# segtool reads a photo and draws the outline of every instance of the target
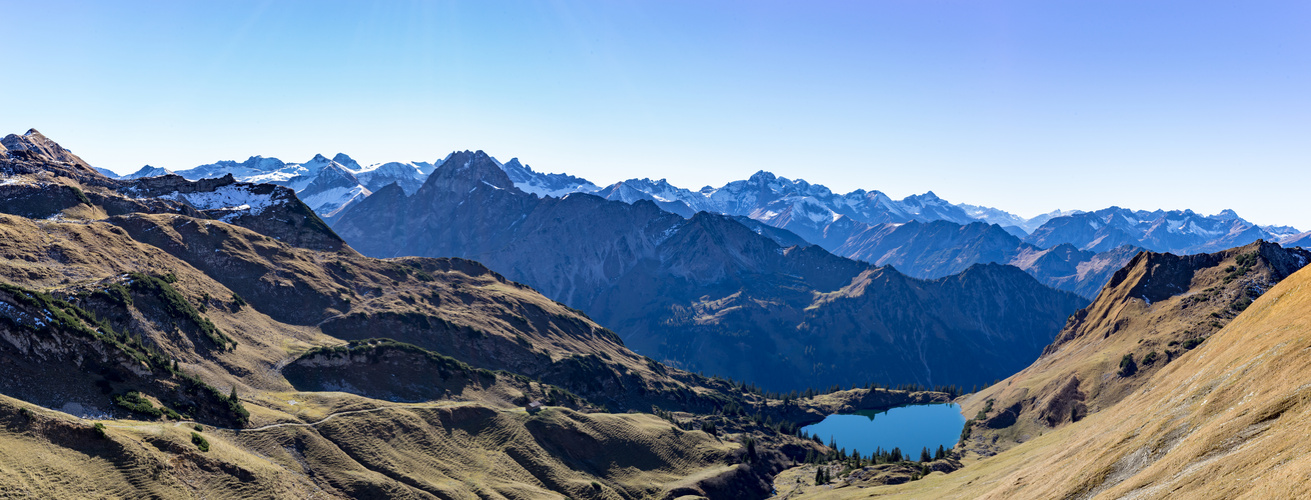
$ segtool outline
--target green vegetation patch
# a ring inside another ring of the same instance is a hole
[[[1120,361],[1118,375],[1121,377],[1129,377],[1134,375],[1138,369],[1137,363],[1134,361],[1132,353],[1128,354],[1125,354]]]
[[[202,452],[208,452],[210,448],[209,444],[205,437],[195,432],[191,432],[191,440],[194,445]]]
[[[82,308],[63,300],[42,292],[8,284],[0,283],[0,292],[5,292],[14,304],[25,306],[34,311],[39,311],[47,317],[36,323],[21,323],[7,316],[0,316],[0,320],[16,328],[31,331],[38,334],[51,332],[56,329],[72,333],[90,340],[100,340],[144,364],[153,368],[165,368],[169,362],[155,346],[146,344],[140,336],[115,331],[110,324]]]
[[[162,278],[134,272],[129,274],[131,280],[130,289],[134,292],[142,295],[156,297],[162,305],[165,312],[172,318],[188,321],[192,324],[208,339],[221,348],[235,348],[236,342],[222,332],[206,317],[187,301],[185,297],[170,284],[178,279],[171,273]]]
[[[1228,283],[1237,278],[1246,274],[1255,266],[1258,261],[1258,251],[1254,251],[1249,253],[1243,254],[1236,257],[1236,266],[1229,266],[1224,269],[1227,273],[1223,282]]]
[[[8,315],[0,315],[0,322],[20,331],[25,330],[40,335],[49,335],[58,330],[92,341],[99,341],[126,355],[152,370],[171,374],[180,378],[181,393],[196,400],[222,403],[217,410],[235,422],[243,425],[248,422],[249,414],[238,400],[229,397],[193,376],[180,373],[173,361],[162,354],[156,346],[148,344],[141,336],[117,331],[107,322],[81,307],[42,292],[0,282],[0,304],[8,302],[43,316],[35,319],[40,322],[21,322]],[[182,417],[179,413],[169,408],[156,408],[138,394],[115,397],[115,403],[132,411],[156,417],[165,415],[175,419]],[[104,294],[112,296],[127,297],[127,304],[132,303],[126,293],[119,295],[111,287]],[[192,405],[180,403],[178,407],[190,412],[196,410]]]
[[[1205,341],[1208,337],[1199,337],[1186,340],[1182,342],[1181,347],[1187,350],[1190,350],[1196,347]]]

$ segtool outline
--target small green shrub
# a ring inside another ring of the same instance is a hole
[[[103,423],[97,422],[92,426],[97,435],[101,438],[107,438],[107,432],[105,427]]]
[[[72,187],[73,192],[80,203],[92,206],[92,204],[90,200],[80,188],[76,187]]]
[[[1133,375],[1137,372],[1137,365],[1133,358],[1133,354],[1125,354],[1120,363],[1120,367],[1118,373],[1120,377],[1129,377]]]
[[[192,443],[196,445],[199,450],[203,452],[208,452],[210,448],[209,444],[205,438],[196,432],[191,432],[191,439]]]
[[[1158,357],[1157,352],[1151,351],[1144,357],[1142,361],[1143,365],[1152,365]]]
[[[154,405],[137,391],[131,391],[126,394],[121,396],[114,396],[114,401],[117,405],[133,412],[158,418],[164,414],[162,410],[153,406]]]
[[[161,278],[133,272],[128,275],[132,278],[131,289],[139,294],[157,297],[168,315],[179,320],[187,320],[195,326],[205,336],[220,347],[226,347],[235,342],[222,332],[207,318],[188,302],[184,296],[170,284],[177,281],[176,276],[170,273]]]

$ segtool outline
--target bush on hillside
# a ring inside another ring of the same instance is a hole
[[[1119,376],[1127,378],[1133,375],[1137,372],[1137,365],[1133,358],[1133,354],[1125,354],[1120,363]]]

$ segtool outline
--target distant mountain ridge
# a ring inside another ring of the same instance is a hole
[[[616,331],[635,350],[682,367],[751,380],[780,391],[872,380],[967,385],[986,382],[1027,364],[1072,312],[1087,302],[1076,295],[1047,288],[1014,266],[974,265],[958,275],[933,281],[914,280],[896,271],[834,255],[815,245],[783,247],[776,239],[788,240],[787,232],[764,224],[754,228],[728,216],[701,211],[688,218],[663,210],[649,199],[626,203],[575,192],[561,198],[536,196],[518,189],[505,170],[486,153],[464,151],[450,155],[412,196],[388,185],[339,217],[333,228],[356,249],[371,256],[456,256],[477,260],[513,279],[580,310]]]
[[[841,195],[824,186],[760,171],[746,179],[695,191],[671,185],[667,180],[631,179],[602,187],[572,175],[536,172],[516,158],[504,163],[488,156],[516,188],[539,197],[564,197],[578,192],[630,204],[647,200],[662,210],[688,218],[701,211],[735,216],[739,222],[756,221],[755,229],[776,228],[768,234],[785,247],[796,242],[787,233],[837,254],[881,265],[892,265],[912,276],[931,280],[959,272],[976,263],[1006,263],[1022,268],[1046,284],[1091,298],[1115,269],[1125,264],[1137,249],[1184,254],[1215,251],[1262,240],[1305,246],[1310,239],[1290,226],[1256,226],[1229,210],[1208,217],[1189,211],[1137,211],[1113,207],[1093,212],[1055,211],[1027,219],[998,209],[968,204],[952,204],[930,192],[895,200],[880,191],[857,190]],[[363,166],[342,152],[330,159],[320,154],[302,164],[255,156],[243,162],[224,161],[176,172],[188,180],[231,174],[243,182],[267,182],[290,187],[330,225],[355,204],[394,183],[407,195],[415,194],[430,173],[450,157],[433,162],[387,163]],[[150,166],[123,178],[163,175],[170,171]]]

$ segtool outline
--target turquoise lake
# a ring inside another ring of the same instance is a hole
[[[846,449],[849,454],[856,449],[864,456],[868,456],[877,448],[888,450],[897,447],[904,453],[917,459],[922,448],[926,447],[934,452],[939,445],[950,449],[959,439],[965,420],[957,404],[936,404],[900,407],[881,412],[861,411],[854,414],[844,414],[830,415],[821,422],[801,428],[805,433],[818,435],[827,445],[831,437],[836,439],[838,446]]]

